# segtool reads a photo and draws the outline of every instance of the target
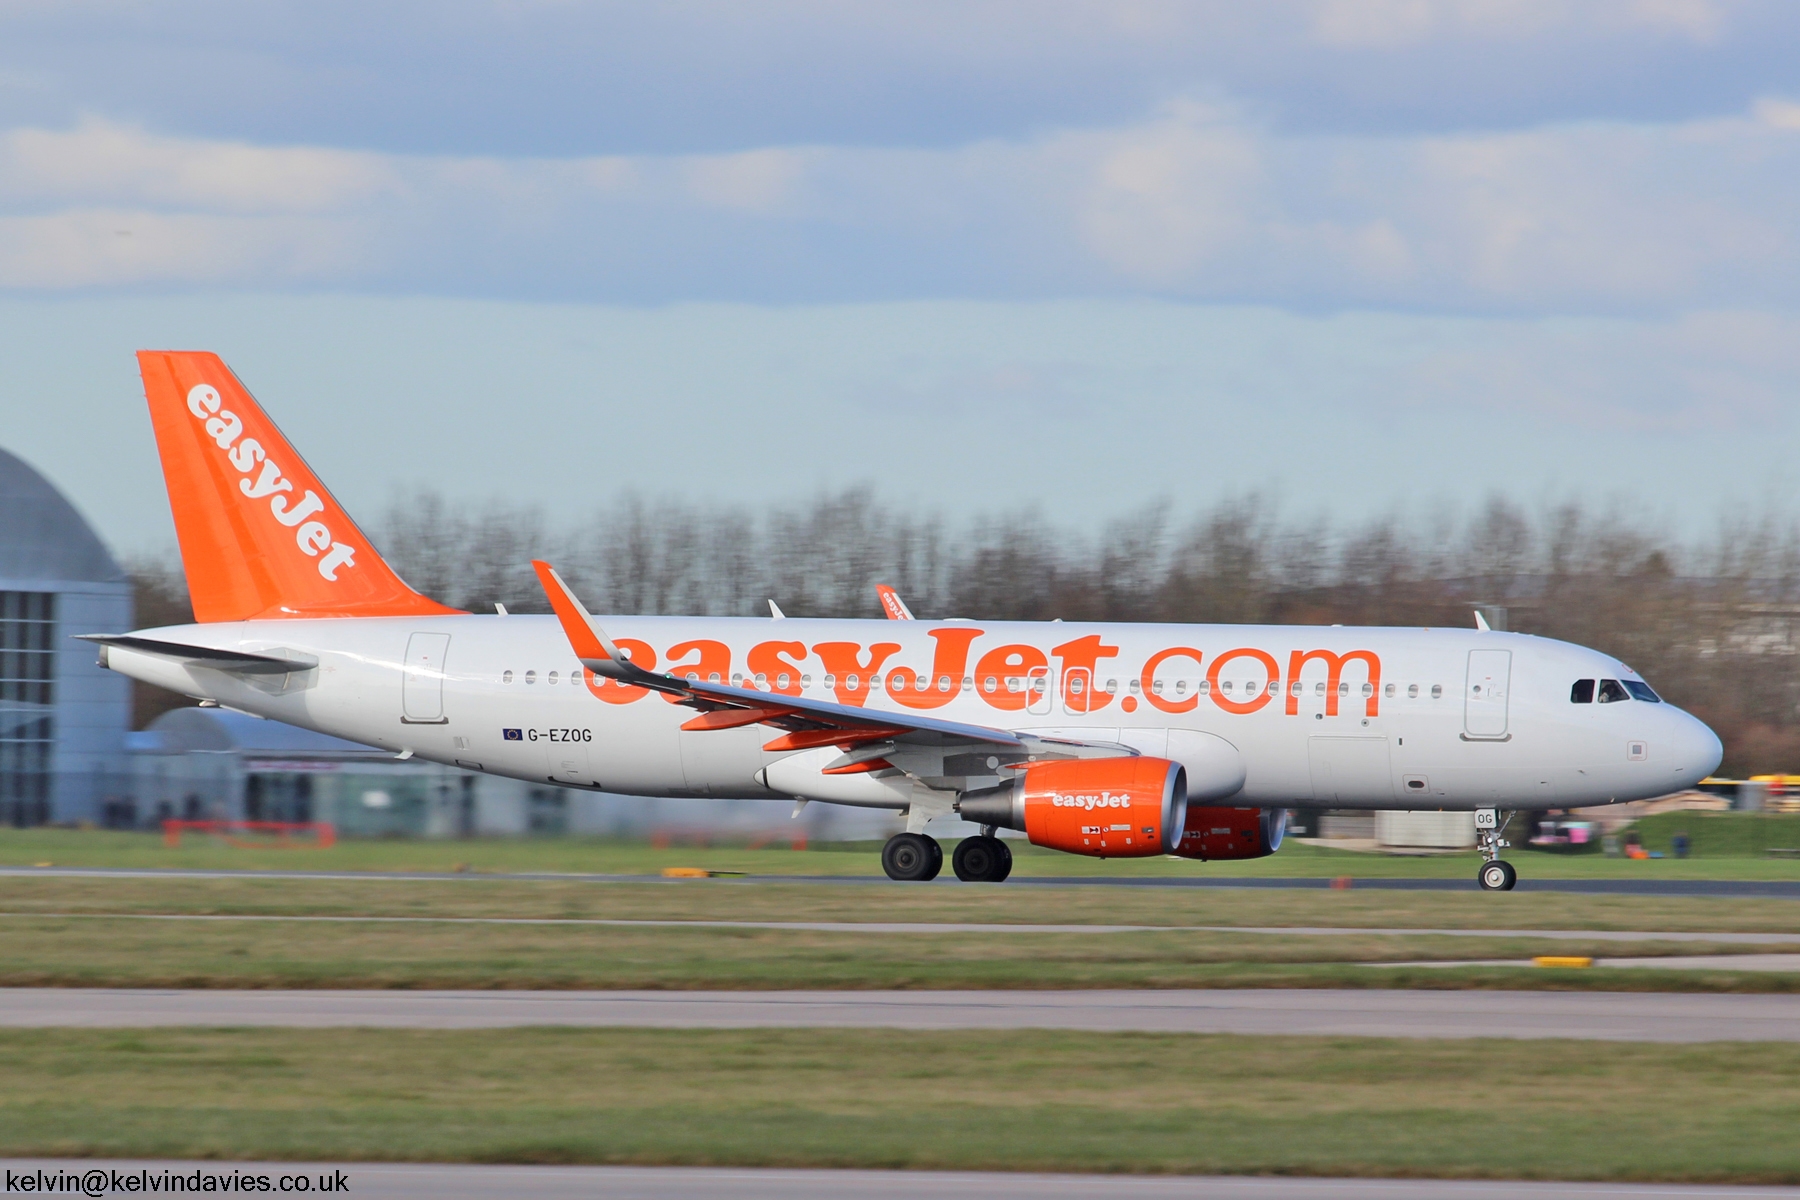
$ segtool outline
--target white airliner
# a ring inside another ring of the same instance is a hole
[[[1474,811],[1482,856],[1480,887],[1511,889],[1516,871],[1499,857],[1507,813],[1651,798],[1694,785],[1721,762],[1719,738],[1612,657],[1560,641],[1478,629],[1044,623],[917,619],[885,588],[883,620],[769,619],[590,615],[548,563],[534,564],[555,616],[468,614],[416,594],[391,570],[225,365],[207,352],[142,352],[138,355],[198,624],[91,636],[110,669],[189,696],[412,756],[521,779],[641,795],[805,800],[895,810],[907,823],[882,851],[891,878],[930,880],[943,864],[929,822],[955,813],[986,828],[958,844],[952,863],[959,879],[1002,881],[1012,862],[996,829],[1022,830],[1033,844],[1099,857],[1249,858],[1278,848],[1290,807]]]

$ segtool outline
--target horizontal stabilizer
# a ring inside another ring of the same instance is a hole
[[[318,666],[316,657],[303,654],[279,656],[169,642],[136,636],[90,634],[73,637],[101,645],[103,665],[106,648],[116,648],[155,655],[173,660],[237,674],[260,675],[283,674],[308,670]]]

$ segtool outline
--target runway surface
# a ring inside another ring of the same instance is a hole
[[[1657,931],[1278,926],[1072,924],[917,922],[747,921],[691,919],[652,919],[340,915],[89,913],[83,912],[0,912],[0,919],[45,919],[174,922],[377,924],[420,924],[754,929],[862,934],[1102,934],[1192,932],[1319,937],[1350,936],[1428,936],[1628,942],[1701,942],[1754,945],[1800,945],[1800,933],[1717,931]],[[1638,964],[1639,960],[1611,959],[1609,965]]]
[[[685,1200],[696,1197],[738,1200],[982,1200],[993,1197],[1056,1200],[1378,1200],[1498,1200],[1767,1200],[1800,1198],[1800,1188],[1674,1185],[1246,1177],[1098,1176],[1040,1174],[651,1167],[560,1167],[433,1164],[177,1162],[130,1160],[0,1160],[0,1170],[15,1172],[132,1174],[142,1170],[150,1174],[267,1175],[274,1195],[282,1176],[306,1175],[312,1183],[340,1171],[350,1184],[345,1194],[370,1200],[425,1196],[438,1200]]]
[[[41,989],[0,989],[0,1027],[260,1026],[467,1029],[525,1026],[609,1026],[684,1028],[855,1027],[921,1030],[1034,1028],[1097,1031],[1454,1038],[1568,1038],[1679,1043],[1715,1041],[1800,1041],[1800,995],[1291,989],[1008,991],[547,992]]]
[[[0,866],[0,876],[232,879],[249,877],[264,878],[421,881],[473,881],[482,880],[665,883],[671,886],[692,886],[691,880],[664,880],[660,876],[569,873],[488,873],[265,870],[224,870]],[[1592,894],[1663,896],[1763,897],[1800,899],[1800,880],[1745,881],[1725,880],[1533,879],[1521,876],[1516,890]],[[1014,876],[1005,887],[1088,886],[1270,889],[1329,889],[1334,880],[1323,877],[1260,877],[1254,878],[1168,877]],[[731,877],[723,882],[743,884],[794,883],[913,887],[925,886],[986,887],[994,885],[962,883],[951,876],[941,876],[933,884],[899,883],[877,876],[748,875]],[[1479,891],[1473,879],[1367,879],[1355,877],[1350,886],[1361,889],[1423,891]]]

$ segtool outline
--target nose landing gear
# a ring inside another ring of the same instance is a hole
[[[1485,860],[1478,871],[1478,884],[1482,890],[1508,891],[1513,889],[1517,881],[1517,872],[1511,864],[1499,858],[1500,849],[1509,845],[1502,835],[1512,816],[1510,812],[1502,817],[1496,809],[1476,809],[1475,816],[1477,847]]]
[[[926,835],[914,833],[899,833],[890,838],[882,850],[882,865],[889,878],[898,881],[929,881],[938,875],[943,864],[943,850],[936,840]]]

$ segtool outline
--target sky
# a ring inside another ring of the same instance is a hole
[[[173,540],[131,352],[143,346],[217,349],[365,525],[397,494],[427,484],[461,500],[531,503],[572,521],[623,490],[760,506],[869,482],[886,502],[959,516],[1027,508],[1081,526],[1168,498],[1182,511],[1253,491],[1340,521],[1473,509],[1497,492],[1530,507],[1573,499],[1620,506],[1690,534],[1731,513],[1787,504],[1800,433],[1800,6],[1773,0],[1412,0],[811,2],[615,4],[560,0],[362,4],[0,0],[0,443],[45,471],[122,554],[158,553]]]

